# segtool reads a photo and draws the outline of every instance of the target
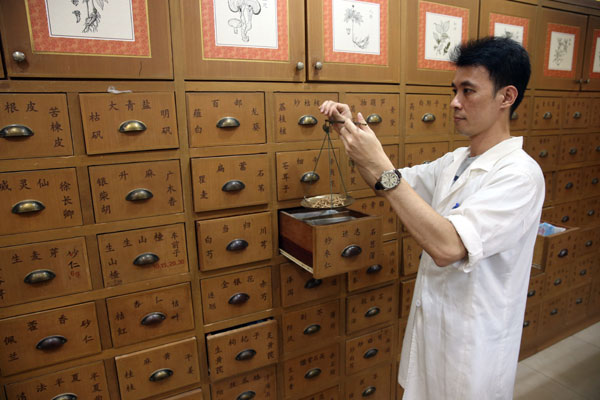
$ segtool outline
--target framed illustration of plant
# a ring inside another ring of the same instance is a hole
[[[530,25],[530,19],[519,17],[495,13],[489,13],[489,34],[498,37],[507,37],[514,40],[520,44],[526,49],[528,48],[528,41]]]
[[[581,34],[579,26],[572,26],[553,23],[548,23],[547,26],[545,46],[543,75],[550,77],[575,78],[576,72],[576,58]]]

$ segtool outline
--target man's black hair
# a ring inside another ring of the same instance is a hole
[[[511,115],[521,102],[530,77],[531,71],[529,56],[527,52],[520,44],[513,40],[505,37],[493,37],[489,36],[479,39],[471,40],[456,47],[453,52],[451,58],[452,62],[458,67],[481,66],[486,68],[494,85],[495,92],[506,86],[511,85],[515,86],[519,92],[511,108]]]

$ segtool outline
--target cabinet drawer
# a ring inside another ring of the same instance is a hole
[[[557,136],[531,136],[525,138],[525,150],[531,157],[535,159],[544,171],[553,169],[557,166],[560,138]]]
[[[369,187],[360,174],[355,165],[354,161],[345,154],[343,156],[345,168],[344,175],[345,184],[346,190],[350,192],[362,189],[369,189]],[[397,144],[392,145],[383,145],[383,149],[393,165],[399,165],[399,148]]]
[[[58,363],[96,353],[101,351],[95,305],[91,302],[72,306],[0,320],[0,332],[9,333],[0,345],[0,368],[4,376],[27,370]]]
[[[144,93],[103,94],[97,93],[79,95],[87,154],[97,154],[177,148],[179,147],[179,140],[174,95],[170,92],[148,92]]]
[[[591,198],[582,200],[578,202],[578,210],[577,208],[578,216],[577,220],[580,227],[586,227],[597,226],[600,220],[600,197]]]
[[[556,182],[554,198],[555,202],[563,202],[569,200],[575,200],[580,198],[583,190],[582,187],[582,174],[580,169],[570,169],[556,172]]]
[[[313,394],[306,397],[301,398],[300,400],[339,400],[340,398],[339,388],[340,387],[336,386],[331,388],[323,390]]]
[[[590,111],[590,126],[592,127],[596,127],[600,126],[600,98],[593,98],[592,100],[591,98]]]
[[[187,272],[188,270],[185,234],[183,223],[165,226],[98,235],[98,243],[104,283],[106,287],[122,285],[122,284],[158,278],[170,275]]]
[[[563,293],[570,288],[570,286],[572,275],[572,268],[570,264],[566,266],[562,266],[551,271],[547,271],[545,274],[546,276],[544,284],[544,298],[548,298],[553,297],[561,293]]]
[[[119,347],[195,328],[190,287],[187,282],[179,285],[114,297],[106,299],[113,345]]]
[[[399,311],[400,318],[407,318],[409,314],[415,287],[416,282],[416,278],[405,280],[400,281],[400,313]]]
[[[332,384],[338,379],[340,374],[339,367],[339,344],[336,343],[318,350],[313,351],[284,362],[284,380],[285,397],[294,397],[307,394],[324,388]]]
[[[534,107],[532,129],[536,130],[551,129],[560,129],[561,103],[561,99],[557,97],[536,97],[534,100]]]
[[[189,391],[176,395],[172,397],[165,398],[165,400],[203,400],[204,398],[201,389],[197,389],[195,390]]]
[[[423,249],[416,241],[412,236],[407,236],[402,239],[403,247],[403,259],[402,268],[401,272],[402,276],[412,275],[417,273]]]
[[[224,145],[257,144],[266,142],[265,127],[264,96],[262,92],[246,93],[240,92],[236,93],[218,92],[204,92],[200,93],[186,93],[190,147],[200,147]]]
[[[345,399],[352,400],[356,400],[366,398],[380,400],[387,400],[391,398],[391,389],[390,385],[391,379],[391,368],[390,364],[385,364],[370,370],[346,379],[345,387],[346,395]]]
[[[533,304],[537,303],[544,297],[545,291],[544,292],[545,287],[545,283],[546,273],[542,273],[530,277],[530,280],[527,295],[527,304]]]
[[[571,269],[572,273],[570,279],[573,287],[580,286],[584,284],[591,283],[597,265],[597,257],[596,253],[576,259],[574,262]]]
[[[587,142],[586,147],[587,151],[586,158],[587,161],[592,161],[596,163],[600,161],[600,134],[589,134],[587,138]],[[600,124],[595,125],[591,125],[596,129]]]
[[[73,154],[73,149],[67,103],[65,94],[0,94],[0,102],[5,112],[0,113],[0,138],[2,142],[0,149],[0,159],[9,159],[39,157],[68,156]]]
[[[77,226],[82,224],[82,218],[76,173],[74,168],[18,172],[0,173],[0,203],[3,207],[0,216],[3,222],[0,226],[0,235]]]
[[[180,169],[178,160],[161,161],[95,166],[89,167],[89,171],[95,218],[97,223],[159,215],[183,212],[183,204]]]
[[[236,317],[242,315],[272,308],[272,298],[271,267],[265,267],[247,271],[201,280],[203,315],[205,324],[211,323]]]
[[[587,314],[587,310],[590,298],[591,288],[591,284],[586,284],[586,285],[573,288],[568,294],[568,301],[566,319],[566,324],[573,324],[580,321],[585,318]]]
[[[346,375],[350,375],[364,370],[373,368],[373,366],[385,360],[390,360],[392,357],[393,331],[392,326],[352,339],[346,341],[346,370]]]
[[[525,311],[523,326],[522,337],[521,341],[523,348],[530,344],[534,341],[537,334],[540,311],[541,305],[538,303],[532,305],[528,304]]]
[[[587,167],[582,169],[582,192],[583,197],[600,196],[600,166],[593,166],[591,167]]]
[[[273,252],[272,247],[272,225],[270,212],[258,213],[196,222],[200,269],[204,271],[248,263],[271,258]]]
[[[388,281],[395,280],[398,276],[398,244],[396,240],[382,243],[383,256],[381,257],[382,264],[374,264],[368,267],[357,270],[347,273],[348,285],[348,291],[353,291]]]
[[[560,141],[559,152],[559,156],[558,160],[559,164],[567,164],[585,161],[586,155],[586,147],[588,143],[586,135],[562,135]]]
[[[199,382],[200,378],[197,343],[195,337],[115,357],[121,400],[135,400],[142,399]]]
[[[346,333],[348,334],[389,321],[394,317],[396,296],[392,285],[382,288],[347,297],[346,301],[347,303]]]
[[[573,226],[579,226],[579,201],[574,201],[554,206],[552,210],[552,220],[547,220],[550,222],[556,224],[563,224]]]
[[[276,152],[276,161],[277,197],[280,201],[333,193],[340,193],[344,191],[341,181],[340,172],[338,169],[338,163],[341,169],[340,156],[340,151],[336,148],[332,151],[328,151],[326,147],[322,152],[319,150],[311,150],[288,152]],[[314,171],[316,174],[316,180],[310,179],[308,173]]]
[[[547,236],[538,235],[535,243],[533,259],[532,263],[539,266],[544,270],[549,271],[569,263],[573,260],[575,249],[575,239],[579,228],[568,228],[563,232]]]
[[[368,197],[370,198],[355,199],[354,203],[348,207],[349,209],[361,212],[364,214],[375,216],[381,216],[382,220],[382,235],[395,234],[397,230],[397,214],[395,213],[388,200],[377,197]]]
[[[277,399],[277,379],[275,366],[265,368],[211,384],[212,400],[249,399]]]
[[[70,394],[74,395],[73,399],[96,399],[109,398],[105,368],[103,362],[95,362],[95,363],[84,365],[31,379],[6,385],[7,399],[41,400],[54,399],[71,399],[68,397],[59,397]]]
[[[549,298],[543,301],[541,305],[538,329],[539,335],[547,336],[551,336],[564,326],[568,301],[567,297],[563,295]]]
[[[321,346],[325,343],[335,340],[339,337],[340,315],[340,308],[339,301],[336,300],[292,312],[285,312],[282,317],[283,346],[284,352],[289,353]]]
[[[451,117],[452,113],[449,106],[452,99],[450,95],[436,95],[406,94],[405,116],[406,114],[405,128],[407,136],[428,136],[449,135],[452,131]]]
[[[448,152],[449,148],[449,142],[438,142],[434,143],[424,143],[404,144],[404,163],[406,167],[411,167],[417,165],[431,162],[439,158]]]
[[[381,251],[381,221],[379,217],[368,216],[358,212],[346,209],[310,210],[303,208],[279,210],[279,238],[280,252],[312,273],[315,278],[322,278],[370,266],[374,264],[380,263]]]
[[[274,93],[274,104],[273,117],[275,133],[275,140],[278,142],[294,142],[314,140],[323,140],[325,134],[322,128],[326,119],[324,115],[319,112],[319,107],[325,100],[333,100],[338,101],[338,93],[284,93]],[[338,135],[332,130],[332,138]]]
[[[521,103],[515,111],[511,114],[510,121],[510,132],[523,131],[529,129],[532,110],[532,105],[533,101],[531,96],[524,96]]]
[[[194,211],[199,212],[269,203],[271,195],[271,175],[267,154],[259,154],[257,155],[250,155],[226,157],[196,158],[191,159],[192,177],[192,185],[194,201]]]
[[[2,274],[0,276],[0,307],[71,294],[92,290],[86,247],[84,238],[78,237],[69,239],[10,247],[0,248],[0,262]]]
[[[587,98],[564,98],[564,113],[562,117],[562,129],[570,129],[585,128],[589,126],[590,114],[591,99]]]
[[[235,329],[207,335],[206,339],[211,382],[214,381],[271,364],[276,363],[279,357],[278,350],[278,329],[276,320],[267,320]]]
[[[348,104],[355,119],[360,111],[369,126],[378,137],[391,136],[398,136],[400,133],[400,121],[399,116],[400,100],[398,94],[368,93],[347,93],[344,102]]]
[[[280,265],[281,301],[282,306],[287,307],[318,299],[323,299],[339,295],[341,284],[339,275],[337,275],[321,279],[315,279],[311,273],[292,263],[285,263]]]

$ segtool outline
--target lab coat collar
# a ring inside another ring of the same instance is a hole
[[[486,171],[491,170],[497,161],[516,150],[522,149],[523,145],[523,137],[510,137],[510,138],[502,141],[486,151],[482,154],[471,164],[470,169],[480,169]],[[468,157],[469,152],[467,152]]]

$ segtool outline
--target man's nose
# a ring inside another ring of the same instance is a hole
[[[458,99],[458,94],[456,94],[453,98],[450,104],[451,107],[456,109],[460,109],[462,107],[461,104]]]

